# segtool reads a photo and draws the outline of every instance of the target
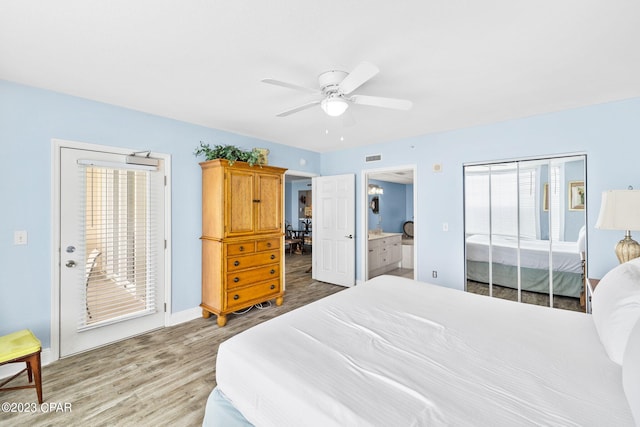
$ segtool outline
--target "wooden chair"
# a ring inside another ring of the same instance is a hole
[[[291,228],[291,226],[287,226],[285,230],[285,238],[284,243],[288,245],[289,245],[289,251],[290,255],[294,253],[294,250],[297,250],[301,245],[302,241],[303,240],[295,237],[294,238],[294,234]]]
[[[41,343],[30,330],[26,329],[0,337],[0,365],[25,362],[27,366],[15,375],[0,383],[0,391],[5,391],[31,388],[35,388],[37,393],[38,401],[41,404],[43,400],[42,395],[41,370]],[[10,387],[2,387],[6,384],[16,378],[27,370],[29,385]]]

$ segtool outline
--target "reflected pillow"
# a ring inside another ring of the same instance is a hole
[[[579,253],[582,253],[586,251],[586,228],[584,225],[580,230],[578,235],[577,244],[577,248]]]
[[[618,364],[622,365],[625,350],[629,336],[634,326],[640,317],[640,257],[616,267],[606,274],[597,286],[592,297],[592,315],[600,339],[610,359]]]

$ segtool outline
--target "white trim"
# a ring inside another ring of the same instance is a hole
[[[174,313],[170,315],[166,326],[173,326],[194,320],[198,319],[202,317],[202,310],[199,306],[193,308]]]
[[[60,231],[60,158],[61,148],[67,148],[110,153],[116,154],[129,155],[136,150],[120,147],[95,144],[52,138],[52,148],[51,211],[52,215],[51,238],[51,274],[52,280],[51,303],[50,347],[48,351],[48,363],[58,360],[60,356],[60,299],[59,284],[60,272],[59,253],[60,243],[59,239]],[[172,302],[171,265],[171,224],[172,220],[171,215],[171,155],[163,153],[150,152],[151,157],[159,158],[164,161],[166,182],[165,189],[165,237],[166,241],[165,256],[165,302],[158,301],[159,304],[166,304],[166,309],[164,317],[164,327],[170,324]]]
[[[320,176],[319,174],[310,172],[297,171],[289,169],[285,171],[285,175],[300,177],[305,177],[310,178]]]
[[[543,160],[579,156],[586,156],[588,152],[584,151],[578,151],[580,152],[575,152],[560,154],[541,155],[509,158],[498,160],[476,161],[463,163],[462,167],[463,166],[489,165],[505,163],[518,162],[533,160]]]
[[[362,215],[360,239],[360,247],[364,248],[362,252],[361,275],[364,281],[369,280],[368,273],[368,189],[369,175],[374,173],[398,171],[412,170],[413,174],[413,218],[419,218],[417,193],[418,194],[417,164],[410,164],[408,165],[388,166],[383,168],[367,169],[362,170],[361,174],[362,178],[361,180],[362,208],[363,208]],[[413,252],[414,262],[413,277],[415,280],[418,276],[418,248],[417,239],[414,239]],[[420,227],[415,221],[414,223],[414,236],[421,236],[418,232]]]

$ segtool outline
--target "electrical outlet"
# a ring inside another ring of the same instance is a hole
[[[432,278],[437,278],[437,272],[438,271],[434,270],[432,272]]]

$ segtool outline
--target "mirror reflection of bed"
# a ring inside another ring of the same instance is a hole
[[[492,163],[465,165],[465,222],[467,291],[499,298],[576,311],[586,311],[583,295],[586,264],[585,173],[586,156],[578,155],[540,159],[531,159]],[[574,199],[576,192],[581,200]]]

